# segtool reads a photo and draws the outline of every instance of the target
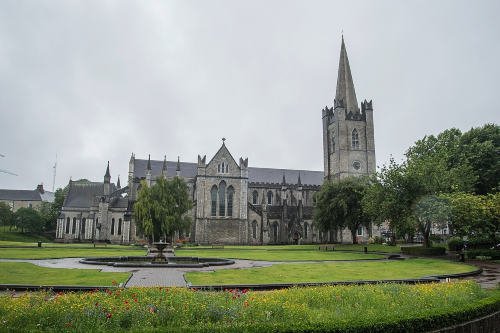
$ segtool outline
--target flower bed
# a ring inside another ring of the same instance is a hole
[[[386,284],[351,286],[328,286],[295,288],[263,293],[244,290],[227,290],[223,292],[210,292],[181,288],[168,288],[156,287],[123,289],[115,288],[103,291],[52,294],[49,290],[19,295],[8,295],[0,298],[0,326],[3,332],[46,330],[53,331],[182,331],[211,332],[215,331],[276,332],[296,331],[365,332],[419,332],[448,326],[497,311],[500,307],[500,292],[481,289],[474,281],[464,281],[453,283],[414,285]]]

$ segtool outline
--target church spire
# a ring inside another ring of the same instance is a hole
[[[165,154],[163,165],[162,172],[163,176],[166,176],[167,172],[167,165],[166,160],[166,156]]]
[[[178,155],[178,160],[176,170],[176,176],[180,177],[181,172],[180,163],[180,158]]]
[[[109,160],[108,162],[106,172],[104,178],[104,183],[109,183],[110,181],[111,175],[110,177],[109,164]]]
[[[117,184],[116,185],[117,189],[121,189],[120,178],[119,174],[118,177]]]
[[[341,52],[340,57],[338,73],[336,92],[335,101],[335,106],[339,106],[345,108],[346,113],[353,112],[354,114],[359,113],[359,108],[356,97],[353,80],[350,68],[347,54],[343,36],[342,37]]]
[[[150,154],[148,157],[148,161],[146,170],[149,171],[147,170],[151,171]]]

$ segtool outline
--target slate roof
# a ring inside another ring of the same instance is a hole
[[[320,185],[323,183],[324,175],[323,171],[294,170],[288,169],[281,169],[263,168],[249,167],[248,170],[250,183],[271,183],[282,184],[283,174],[284,172],[287,185],[296,185],[298,181],[298,177],[300,172],[301,181],[302,185]],[[180,162],[181,172],[181,176],[188,178],[197,176],[197,163],[185,162]],[[135,159],[134,170],[134,177],[144,178],[145,177],[148,160]],[[151,160],[151,174],[154,176],[161,175],[164,161]],[[167,161],[167,176],[175,176],[175,169],[177,165],[177,161]]]
[[[44,201],[53,202],[54,198],[54,193],[46,191],[42,194],[38,189],[34,190],[18,190],[0,189],[0,200],[23,201]]]
[[[186,178],[195,177],[197,174],[197,163],[185,162],[180,162],[181,176]],[[148,160],[135,159],[134,168],[134,178],[136,177],[141,178],[145,177]],[[151,173],[154,177],[162,174],[163,165],[164,161],[151,160]],[[172,177],[176,175],[177,161],[167,161],[167,177]]]
[[[104,182],[80,182],[76,181],[71,183],[66,200],[65,207],[90,207],[97,203],[100,198],[104,193]],[[111,192],[117,191],[115,184],[111,184]]]
[[[110,207],[115,208],[128,208],[128,198],[124,197],[114,197],[110,203]]]

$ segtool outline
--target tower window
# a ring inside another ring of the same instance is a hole
[[[211,190],[211,216],[216,216],[217,204],[217,187],[214,185]]]
[[[219,186],[219,216],[225,216],[225,211],[226,193],[226,183],[223,181],[222,181]],[[223,168],[224,168],[224,163],[222,164]]]
[[[117,234],[120,235],[122,234],[122,219],[120,218],[118,222],[118,230]]]
[[[254,205],[258,203],[258,193],[255,189],[255,191],[253,191],[252,196],[252,202]]]
[[[270,191],[268,191],[267,196],[267,204],[271,205],[273,201],[273,193]]]
[[[114,232],[115,226],[115,220],[116,219],[112,218],[111,227],[111,235],[114,235],[115,231]]]
[[[358,133],[356,129],[355,128],[352,132],[352,149],[355,150],[359,150],[359,137]]]

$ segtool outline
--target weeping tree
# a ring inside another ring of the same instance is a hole
[[[152,243],[162,238],[172,237],[175,232],[189,232],[191,224],[191,218],[185,214],[193,207],[186,184],[181,178],[175,177],[171,180],[161,176],[155,179],[154,184],[148,187],[145,181],[140,182],[142,186],[138,193],[138,200],[134,207],[134,218],[137,223],[138,231],[143,233],[149,238]]]

